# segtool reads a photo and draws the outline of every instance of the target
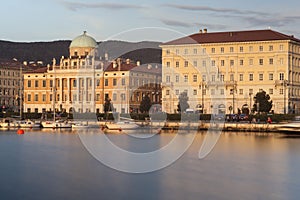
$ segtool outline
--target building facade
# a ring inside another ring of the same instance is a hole
[[[161,90],[160,86],[161,78],[161,67],[141,65],[138,63],[134,63],[128,59],[124,60],[120,59],[108,60],[108,56],[102,57],[98,55],[97,41],[85,33],[75,38],[71,43],[69,49],[70,55],[68,58],[62,57],[57,64],[55,59],[51,65],[32,72],[24,74],[24,112],[46,112],[55,110],[60,111],[85,113],[90,112],[103,112],[103,105],[106,99],[110,98],[114,109],[113,111],[124,113],[133,112],[138,112],[138,107],[144,95],[150,95],[154,103],[159,102],[161,98]]]
[[[237,113],[238,109],[249,108],[250,111],[254,102],[253,98],[257,92],[264,91],[269,94],[273,103],[272,110],[276,113],[300,113],[300,40],[292,36],[287,35],[271,30],[240,31],[234,32],[221,32],[209,33],[205,30],[198,33],[162,44],[162,61],[163,67],[162,88],[162,106],[165,111],[171,113],[177,112],[178,99],[181,93],[185,92],[188,96],[190,108],[206,113]]]

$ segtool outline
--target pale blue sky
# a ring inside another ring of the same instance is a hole
[[[266,29],[270,27],[274,30],[289,34],[293,34],[300,39],[300,1],[292,0],[254,0],[250,1],[232,0],[169,0],[163,1],[154,0],[150,1],[142,0],[132,0],[122,1],[112,0],[108,1],[96,0],[5,0],[1,2],[0,22],[1,26],[0,37],[1,40],[19,41],[47,41],[68,39],[69,40],[79,35],[85,30],[98,41],[110,39],[117,39],[135,41],[149,40],[164,41],[179,37],[183,34],[191,34],[197,32],[202,28],[208,28],[209,32],[216,31],[241,30]]]

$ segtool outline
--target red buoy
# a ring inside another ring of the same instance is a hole
[[[22,135],[25,133],[23,129],[18,129],[17,132],[17,134]]]

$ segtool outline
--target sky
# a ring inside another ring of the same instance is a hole
[[[197,32],[201,29],[207,28],[209,32],[266,29],[270,28],[277,31],[300,38],[300,12],[298,12],[300,5],[300,1],[292,0],[253,0],[249,1],[237,0],[153,0],[149,1],[143,0],[131,0],[123,1],[111,0],[107,1],[99,0],[6,0],[1,1],[0,24],[0,40],[5,40],[19,42],[29,42],[63,40],[71,40],[85,31],[98,41],[112,40],[143,41],[147,40],[165,42],[180,37],[192,34]]]

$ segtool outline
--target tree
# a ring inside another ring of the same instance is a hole
[[[104,107],[104,111],[105,113],[109,112],[113,110],[113,106],[111,102],[111,100],[108,96],[105,100]]]
[[[186,92],[182,92],[179,97],[179,101],[177,107],[177,111],[180,112],[184,112],[186,109],[190,108],[189,107],[188,101],[189,99]]]
[[[144,96],[140,104],[140,111],[143,113],[148,113],[150,109],[152,104],[150,99],[148,95]]]
[[[255,100],[253,107],[253,111],[256,112],[254,111],[261,112],[266,112],[266,113],[270,111],[272,108],[272,100],[270,100],[270,96],[264,91],[260,92],[258,92],[254,98],[254,102]]]

